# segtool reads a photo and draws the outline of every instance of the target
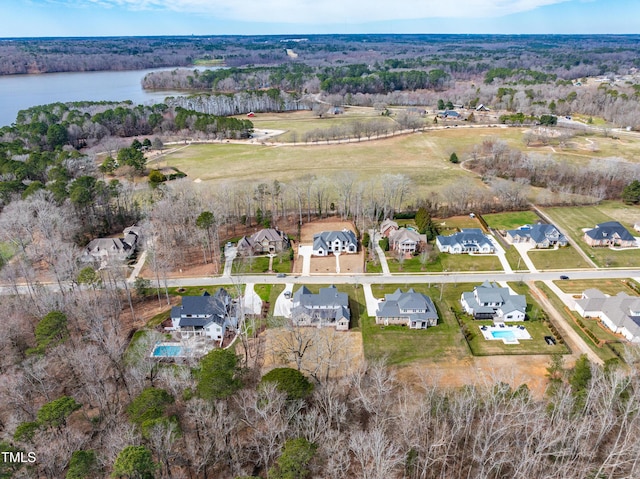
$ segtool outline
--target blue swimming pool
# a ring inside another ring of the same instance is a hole
[[[152,355],[155,357],[177,357],[183,355],[183,351],[181,346],[173,345],[156,345],[153,351]]]
[[[501,339],[513,340],[517,339],[513,331],[509,330],[504,330],[506,331],[491,331],[491,335],[496,339]]]

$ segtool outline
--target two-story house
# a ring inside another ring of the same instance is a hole
[[[385,299],[379,302],[376,314],[376,324],[380,324],[387,325],[392,324],[405,325],[412,329],[427,329],[425,328],[436,326],[438,321],[438,313],[432,300],[427,296],[410,289],[403,293],[401,289],[397,289],[394,293],[385,295]]]
[[[318,256],[327,256],[331,253],[357,253],[357,239],[354,232],[344,228],[342,231],[326,231],[314,235],[313,240],[313,249],[312,254]]]
[[[195,336],[204,336],[221,344],[227,329],[237,328],[236,306],[228,292],[221,287],[212,296],[206,292],[201,296],[183,296],[181,305],[172,308],[171,312],[172,330],[179,332],[182,338],[187,338]]]
[[[483,284],[474,288],[473,292],[463,292],[461,296],[461,304],[465,312],[471,315],[477,320],[484,319],[490,319],[501,322],[512,321],[524,321],[526,316],[526,298],[524,295],[512,294],[510,289],[505,287],[501,287],[497,284],[486,281]]]

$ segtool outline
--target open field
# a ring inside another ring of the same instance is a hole
[[[541,270],[550,269],[569,269],[592,268],[573,246],[567,246],[556,250],[552,249],[551,250],[535,249],[529,250],[527,254],[537,269]]]
[[[630,218],[636,215],[640,216],[640,208],[635,206],[627,206],[620,203],[607,202],[602,206],[590,206],[545,208],[544,212],[556,223],[568,233],[578,247],[582,248],[593,260],[598,265],[604,267],[627,267],[640,266],[640,249],[613,250],[608,248],[591,248],[583,240],[583,228],[591,228],[600,223],[615,220],[625,217]],[[623,220],[622,224],[629,228],[630,224]],[[613,212],[615,216],[608,215]]]
[[[518,212],[512,212],[489,214],[482,215],[484,220],[486,221],[489,227],[498,230],[509,230],[516,229],[520,226],[527,224],[535,224],[540,220],[539,216],[532,211],[522,211]]]
[[[615,295],[620,292],[624,292],[632,296],[638,296],[637,292],[626,283],[629,282],[633,282],[637,288],[638,284],[631,280],[607,279],[599,279],[597,280],[558,280],[553,282],[559,289],[566,293],[577,295],[581,295],[583,291],[593,288],[598,289],[602,292],[609,295]]]
[[[466,215],[464,216],[457,216],[441,219],[443,218],[433,218],[433,221],[436,225],[440,233],[445,236],[456,232],[462,229],[473,228],[482,228],[482,226],[478,219]]]

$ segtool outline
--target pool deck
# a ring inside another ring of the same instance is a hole
[[[155,344],[150,354],[150,358],[157,359],[189,358],[198,358],[203,356],[216,347],[211,342],[202,337],[192,337],[179,341],[169,341],[159,342]],[[181,354],[164,356],[154,355],[154,353],[158,347],[168,347],[177,347],[181,348]]]

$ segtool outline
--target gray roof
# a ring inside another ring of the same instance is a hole
[[[393,318],[406,317],[411,320],[420,320],[438,319],[437,311],[433,302],[429,297],[421,293],[418,293],[411,289],[403,293],[401,289],[397,289],[394,293],[385,295],[385,301],[379,303],[379,308],[376,312],[376,317],[383,318]]]
[[[324,310],[326,314],[322,315],[327,319],[333,319],[338,320],[343,318],[350,319],[350,315],[348,295],[345,293],[338,292],[336,286],[332,285],[326,288],[321,288],[317,294],[314,294],[305,286],[300,287],[293,295],[293,303],[297,305],[292,309],[292,317],[295,317],[297,313],[310,311],[319,312]]]
[[[313,249],[316,250],[321,248],[315,246],[321,246],[326,248],[326,245],[333,242],[337,239],[343,243],[357,245],[357,239],[354,233],[349,230],[345,229],[341,231],[325,231],[318,233],[314,235]]]
[[[513,295],[509,288],[499,286],[498,284],[485,281],[483,284],[474,288],[474,292],[466,292],[462,294],[465,301],[473,310],[475,314],[492,312],[499,308],[506,312],[515,310],[523,312],[526,312],[526,297],[523,295]],[[500,305],[496,307],[481,305],[481,303],[492,303]]]
[[[96,238],[91,241],[86,247],[87,251],[93,253],[101,251],[116,252],[128,251],[133,247],[129,244],[124,242],[122,238]]]
[[[632,334],[637,337],[640,337],[640,307],[640,298],[635,296],[630,296],[622,291],[615,296],[607,297],[598,290],[588,290],[583,293],[584,299],[576,301],[585,311],[600,311],[606,315],[616,327],[620,328],[624,327]]]
[[[265,239],[271,242],[288,241],[288,236],[284,232],[277,229],[271,228],[263,229],[253,234],[250,238],[255,242],[261,242]]]
[[[405,228],[401,228],[392,233],[389,238],[393,243],[398,243],[411,242],[415,243],[426,242],[426,235],[422,235],[415,231]]]
[[[468,229],[462,229],[460,232],[447,236],[438,235],[437,240],[443,245],[454,246],[457,244],[465,245],[470,244],[475,244],[480,247],[488,245],[494,248],[492,244],[480,228],[470,228]]]
[[[594,228],[584,233],[589,237],[595,240],[600,240],[609,239],[616,234],[620,237],[620,240],[627,241],[635,241],[635,239],[623,225],[616,221],[612,221],[599,224]]]
[[[517,235],[524,237],[529,237],[537,244],[542,243],[547,237],[551,241],[563,243],[567,243],[566,239],[553,224],[536,224],[534,225],[525,225],[525,226],[515,230],[511,230],[506,233],[513,237]]]
[[[223,325],[230,312],[231,298],[228,292],[220,287],[212,297],[208,293],[201,296],[182,296],[182,305],[172,308],[171,313],[172,318],[180,318],[179,323],[180,327],[191,326],[202,327],[211,321]],[[205,316],[203,317],[193,317],[195,316]]]

